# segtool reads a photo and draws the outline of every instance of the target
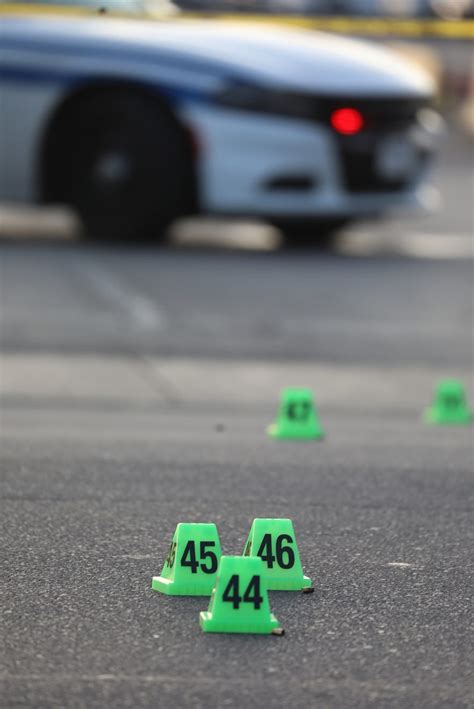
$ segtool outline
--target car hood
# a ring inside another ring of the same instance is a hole
[[[418,96],[434,93],[434,82],[428,74],[393,51],[374,43],[349,39],[320,32],[288,29],[272,26],[252,26],[248,24],[202,23],[177,25],[161,36],[160,41],[185,43],[186,51],[199,57],[232,67],[250,79],[259,80],[282,87],[327,94],[406,95]]]
[[[143,21],[106,18],[53,18],[38,17],[28,23],[24,18],[10,19],[9,30],[15,23],[17,36],[21,22],[21,36],[30,48],[41,42],[47,48],[59,43],[71,50],[75,47],[85,56],[90,48],[105,52],[115,50],[123,61],[139,52],[142,61],[156,61],[168,66],[178,63],[192,73],[218,76],[221,84],[233,80],[329,95],[400,96],[425,96],[434,93],[434,84],[430,77],[420,69],[389,50],[370,42],[352,40],[319,32],[289,29],[268,25],[254,26],[248,23],[177,19],[161,21]]]

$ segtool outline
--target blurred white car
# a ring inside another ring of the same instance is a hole
[[[81,215],[89,236],[131,238],[157,237],[175,218],[192,213],[261,217],[281,226],[292,239],[320,238],[345,221],[421,204],[439,124],[431,108],[434,88],[431,80],[416,68],[388,51],[368,44],[317,33],[175,18],[160,22],[97,17],[62,16],[8,12],[1,17],[0,94],[2,129],[0,133],[0,201],[38,201],[69,204]]]

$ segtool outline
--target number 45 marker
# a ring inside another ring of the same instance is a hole
[[[209,523],[178,523],[164,563],[161,575],[152,579],[152,589],[170,595],[183,595],[210,596],[215,583],[218,565],[221,555],[221,548],[216,525]]]

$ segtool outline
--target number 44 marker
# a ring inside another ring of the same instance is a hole
[[[263,561],[257,557],[231,556],[222,556],[221,558],[215,587],[212,594],[208,610],[200,613],[200,626],[206,632],[273,634],[280,635],[284,632],[275,616],[271,614],[266,586],[263,574]]]

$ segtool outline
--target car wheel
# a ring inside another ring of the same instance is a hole
[[[283,234],[284,243],[287,248],[306,248],[331,249],[334,245],[337,238],[338,231],[344,227],[350,220],[346,218],[323,219],[307,221],[279,222],[275,224]]]
[[[48,170],[47,191],[49,200],[61,201],[75,208],[84,223],[85,236],[96,239],[150,240],[160,238],[171,222],[188,211],[192,192],[192,165],[191,152],[186,142],[184,132],[169,112],[147,96],[132,92],[106,91],[85,97],[69,106],[60,117],[59,125],[51,133],[52,156]]]

